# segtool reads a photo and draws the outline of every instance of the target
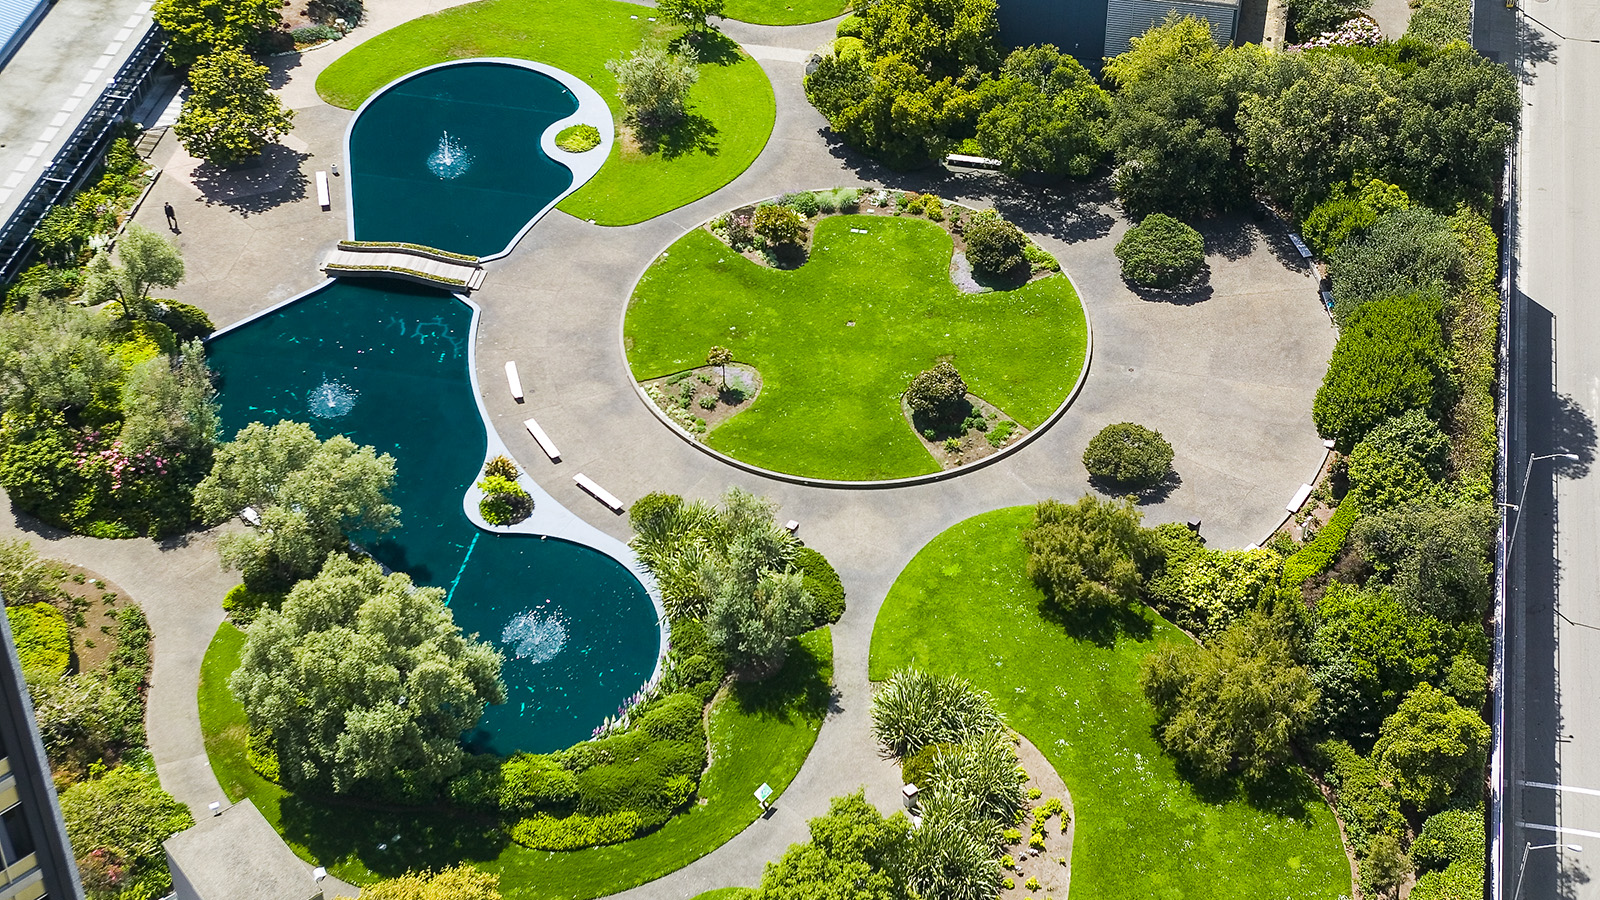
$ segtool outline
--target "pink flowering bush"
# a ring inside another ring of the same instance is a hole
[[[1382,42],[1384,36],[1375,21],[1367,16],[1358,16],[1343,23],[1335,29],[1325,32],[1303,43],[1288,46],[1286,50],[1299,50],[1338,46],[1376,46]]]

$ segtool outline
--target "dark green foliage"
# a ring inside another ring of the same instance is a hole
[[[809,820],[810,842],[793,844],[779,861],[768,863],[759,888],[749,900],[792,900],[803,897],[843,900],[899,900],[907,895],[904,872],[911,827],[905,817],[898,814],[886,820],[859,790],[852,794],[833,798],[827,815]]]
[[[968,409],[966,385],[955,367],[947,361],[942,361],[929,370],[919,373],[912,381],[906,392],[906,402],[914,416],[932,423],[952,423],[960,421]]]
[[[231,620],[242,628],[247,628],[262,609],[277,609],[281,604],[286,592],[251,591],[247,584],[242,583],[229,590],[221,604]]]
[[[1431,502],[1387,508],[1361,522],[1354,533],[1368,562],[1392,587],[1393,594],[1411,613],[1430,615],[1449,622],[1475,622],[1481,619],[1489,599],[1489,554],[1497,522],[1493,508],[1483,504],[1444,506]]]
[[[1359,500],[1347,495],[1325,525],[1317,533],[1315,538],[1286,559],[1283,566],[1282,583],[1286,587],[1299,589],[1305,581],[1322,573],[1341,552],[1353,526],[1360,516]]]
[[[660,824],[687,801],[693,792],[706,761],[706,749],[703,740],[698,744],[674,741],[643,742],[636,756],[626,758],[617,753],[616,761],[597,763],[577,773],[576,810],[585,815],[603,815],[627,811],[637,812],[647,828]]]
[[[846,595],[838,574],[822,554],[808,547],[801,547],[796,550],[793,564],[802,574],[804,587],[813,597],[816,626],[836,622],[845,610]]]
[[[1287,5],[1291,27],[1298,41],[1306,41],[1324,32],[1332,30],[1341,24],[1368,10],[1372,0],[1291,0]]]
[[[1473,47],[1463,44],[1442,48],[1429,63],[1403,82],[1400,93],[1403,109],[1397,143],[1408,184],[1415,185],[1414,194],[1426,198],[1440,209],[1450,209],[1460,201],[1481,209],[1487,205],[1502,171],[1506,152],[1516,132],[1521,107],[1516,79],[1511,70],[1481,55]],[[1464,0],[1424,0],[1411,18],[1411,29],[1426,26],[1435,9],[1458,17],[1467,6]]]
[[[1409,895],[1409,900],[1480,900],[1484,893],[1485,873],[1483,861],[1462,860],[1451,864],[1443,872],[1433,871],[1424,873],[1417,881]]]
[[[1489,694],[1489,676],[1485,665],[1471,655],[1463,653],[1455,655],[1441,680],[1442,689],[1464,707],[1473,710],[1482,710]]]
[[[1022,534],[1029,553],[1028,574],[1057,613],[1073,616],[1101,614],[1136,602],[1146,568],[1154,560],[1156,545],[1148,532],[1140,526],[1141,516],[1131,499],[1103,500],[1086,495],[1071,505],[1054,500],[1041,501],[1035,508],[1034,525]]]
[[[901,767],[902,783],[907,784],[914,784],[921,788],[931,784],[937,754],[950,752],[957,745],[952,743],[928,743],[904,760]]]
[[[965,228],[966,255],[974,270],[979,273],[997,276],[1004,276],[1015,272],[1027,265],[1025,251],[1029,241],[1017,226],[990,210],[980,210],[971,217]]]
[[[1479,865],[1483,863],[1486,850],[1486,831],[1484,809],[1480,806],[1472,809],[1454,809],[1436,813],[1427,819],[1411,848],[1411,856],[1421,869],[1440,870],[1458,861],[1464,861]]]
[[[95,233],[95,221],[73,205],[64,205],[51,208],[31,235],[38,245],[41,257],[50,264],[61,266],[78,264],[80,255],[91,235]]]
[[[1393,784],[1400,797],[1419,811],[1431,812],[1442,808],[1455,794],[1474,791],[1485,763],[1490,739],[1490,728],[1477,711],[1467,709],[1433,686],[1424,682],[1408,693],[1396,712],[1384,721],[1374,751],[1374,760],[1380,775]]]
[[[1452,230],[1448,219],[1424,207],[1406,207],[1380,215],[1366,233],[1345,243],[1330,256],[1328,264],[1335,297],[1334,317],[1342,325],[1349,325],[1355,312],[1370,301],[1403,295],[1442,296],[1447,287],[1461,278],[1466,260],[1462,241]]]
[[[1317,746],[1317,755],[1325,761],[1327,779],[1335,792],[1349,842],[1359,855],[1365,855],[1373,839],[1378,836],[1400,837],[1406,831],[1406,820],[1400,809],[1399,797],[1380,777],[1374,764],[1343,741],[1329,741]]]
[[[1254,610],[1228,628],[1211,646],[1164,642],[1142,662],[1141,685],[1157,716],[1157,736],[1164,747],[1203,775],[1216,778],[1237,770],[1252,778],[1263,778],[1289,759],[1291,742],[1310,723],[1318,695],[1307,671],[1295,662],[1288,622]]]
[[[1397,186],[1373,178],[1362,184],[1353,183],[1336,188],[1333,196],[1314,207],[1302,222],[1301,233],[1312,249],[1326,258],[1352,238],[1361,237],[1387,213],[1408,207],[1411,202],[1405,191]]]
[[[705,734],[702,719],[704,712],[704,704],[695,701],[692,697],[681,694],[672,694],[658,701],[639,719],[639,728],[657,741],[672,741],[692,743],[705,741]]]
[[[1372,301],[1353,313],[1342,329],[1327,371],[1313,405],[1313,419],[1320,434],[1334,439],[1342,452],[1348,452],[1383,420],[1410,410],[1432,410],[1438,403],[1445,363],[1437,300],[1420,297],[1395,297]]]
[[[1161,213],[1153,213],[1129,230],[1116,245],[1115,252],[1121,263],[1123,278],[1135,284],[1157,288],[1175,288],[1195,279],[1205,266],[1204,240],[1199,232],[1187,225]]]
[[[173,300],[159,300],[155,302],[154,314],[156,319],[171,329],[177,341],[183,343],[192,340],[205,340],[215,331],[215,326],[207,313],[198,307]]]
[[[815,193],[811,192],[800,192],[783,195],[778,204],[791,208],[806,218],[815,217],[820,209],[820,203]]]
[[[1367,508],[1380,509],[1428,500],[1437,494],[1448,463],[1449,440],[1432,420],[1419,410],[1411,409],[1402,414],[1382,421],[1357,443],[1348,463],[1350,491]]]
[[[976,138],[985,155],[1001,160],[1009,172],[1032,171],[1083,178],[1096,168],[1106,153],[1105,133],[1110,115],[1110,98],[1076,59],[1060,53],[1053,45],[1019,48],[1008,56],[997,78],[985,82],[976,93],[984,111],[979,116]]]
[[[502,784],[498,801],[500,808],[509,812],[524,813],[539,810],[568,812],[576,799],[578,790],[576,777],[550,755],[516,754],[504,762],[500,769]]]

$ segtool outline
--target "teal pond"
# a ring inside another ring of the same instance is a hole
[[[651,677],[661,647],[654,604],[637,578],[619,562],[591,547],[553,538],[485,532],[467,519],[462,496],[478,475],[487,450],[487,437],[469,372],[473,309],[452,295],[391,280],[345,278],[212,339],[207,349],[217,377],[225,437],[255,420],[271,424],[283,419],[307,422],[324,438],[338,433],[396,457],[394,500],[402,510],[400,529],[362,543],[382,564],[411,575],[417,584],[444,588],[457,624],[503,651],[508,703],[490,707],[467,743],[480,750],[546,752],[583,740]]]

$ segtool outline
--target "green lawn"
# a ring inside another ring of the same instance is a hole
[[[370,39],[331,64],[316,81],[319,94],[330,104],[352,110],[384,84],[422,67],[450,60],[477,57],[523,58],[555,66],[583,80],[605,97],[618,123],[624,119],[613,76],[603,68],[607,60],[624,57],[646,40],[665,41],[682,29],[648,21],[651,10],[615,0],[482,0],[415,19]],[[699,81],[690,94],[688,122],[651,154],[616,143],[602,171],[558,207],[572,215],[608,226],[641,222],[701,198],[733,180],[753,162],[765,145],[774,124],[775,108],[771,85],[758,64],[718,35],[703,47]]]
[[[769,25],[788,25],[803,24],[821,21],[841,15],[850,4],[847,0],[727,0],[725,11],[728,18],[756,24]]]
[[[1154,717],[1137,684],[1140,660],[1160,640],[1188,640],[1148,610],[1135,630],[1148,627],[1149,635],[1098,643],[1074,639],[1039,615],[1040,594],[1025,574],[1026,556],[1018,534],[1031,523],[1032,507],[1017,507],[982,514],[950,528],[921,550],[895,582],[880,612],[873,635],[870,676],[877,681],[908,664],[963,676],[991,692],[1008,721],[1041,749],[1067,783],[1077,813],[1072,872],[1072,900],[1146,897],[1167,900],[1253,900],[1279,898],[1328,900],[1352,893],[1349,870],[1332,814],[1302,772],[1289,770],[1274,789],[1247,799],[1235,785],[1200,797],[1151,737]]]
[[[232,801],[248,795],[304,860],[327,866],[337,876],[358,884],[413,868],[446,866],[465,861],[501,875],[501,892],[509,900],[583,900],[624,890],[676,870],[722,845],[757,819],[761,811],[752,793],[765,780],[781,795],[810,751],[828,708],[833,667],[831,634],[825,627],[806,634],[780,674],[759,685],[736,685],[713,708],[711,716],[712,764],[702,780],[700,795],[706,802],[643,838],[620,845],[566,853],[531,851],[512,843],[493,824],[462,819],[430,810],[383,811],[297,798],[256,774],[244,759],[245,711],[226,690],[226,675],[236,667],[244,636],[233,625],[222,625],[203,662],[199,700],[202,726],[214,772]]]
[[[707,891],[697,896],[691,900],[741,900],[749,893],[751,889],[740,887],[727,887]]]
[[[899,399],[913,376],[948,357],[960,371],[969,389],[1031,429],[1041,424],[1067,397],[1080,374],[1087,345],[1087,321],[1067,277],[1053,275],[1015,290],[963,295],[947,277],[954,244],[943,228],[921,219],[880,216],[835,216],[818,222],[810,259],[796,270],[782,271],[748,262],[702,228],[689,232],[644,274],[630,304],[623,328],[633,376],[644,381],[703,364],[712,344],[729,346],[736,360],[759,369],[764,384],[753,405],[708,434],[707,445],[752,464],[800,476],[854,480],[902,477],[938,471],[938,465],[905,421]]]

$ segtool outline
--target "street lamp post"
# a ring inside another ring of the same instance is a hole
[[[1523,505],[1525,501],[1531,475],[1532,464],[1537,461],[1560,458],[1578,462],[1581,457],[1572,453],[1553,453],[1555,454],[1531,455],[1525,468],[1524,478],[1519,495],[1518,504],[1504,504],[1517,512],[1507,544],[1507,556],[1509,557],[1519,528]]]
[[[1577,853],[1582,851],[1581,845],[1571,844],[1556,844],[1534,845],[1530,843],[1525,843],[1525,848],[1522,857],[1516,889],[1512,900],[1519,900],[1529,853],[1536,849],[1549,849],[1559,847]]]

